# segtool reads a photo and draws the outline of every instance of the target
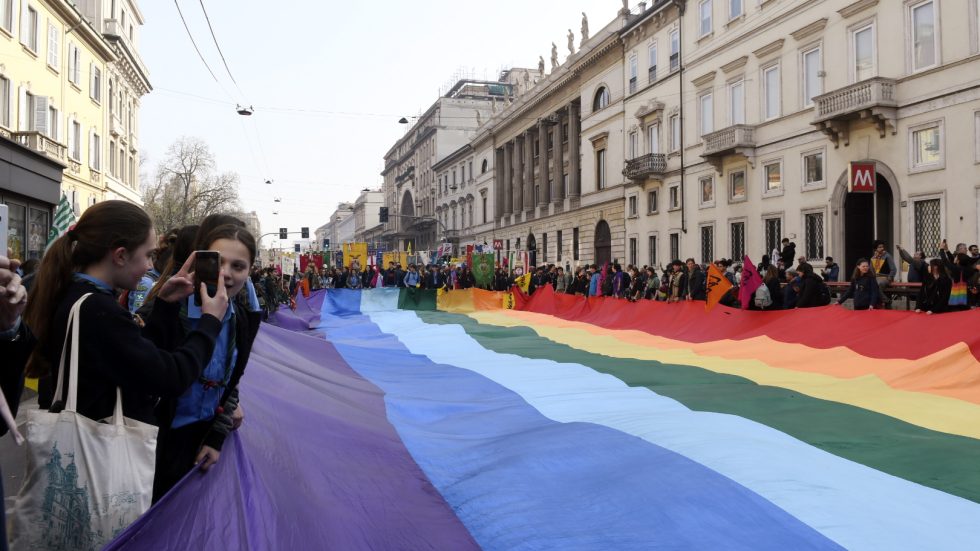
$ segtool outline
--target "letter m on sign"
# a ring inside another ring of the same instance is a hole
[[[876,165],[873,163],[865,163],[849,162],[848,181],[848,191],[854,193],[874,193],[876,190]]]

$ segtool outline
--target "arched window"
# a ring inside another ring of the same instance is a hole
[[[488,169],[488,161],[489,160],[485,159],[482,161],[481,168],[481,174],[487,173]]]
[[[608,90],[604,85],[597,90],[593,102],[593,111],[597,111],[602,109],[608,106],[610,97]]]

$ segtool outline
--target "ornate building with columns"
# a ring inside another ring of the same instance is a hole
[[[848,277],[857,258],[870,256],[875,238],[883,240],[893,256],[899,244],[935,257],[940,239],[975,244],[980,238],[980,1],[920,0],[782,0],[750,1],[692,0],[656,2],[623,29],[626,97],[627,257],[639,264],[663,265],[675,258],[693,257],[699,262],[749,255],[754,261],[776,248],[784,236],[797,244],[796,252],[818,268],[832,256]],[[873,167],[864,190],[850,191],[847,172],[852,161]]]

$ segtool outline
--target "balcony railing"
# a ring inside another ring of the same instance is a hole
[[[755,148],[754,127],[749,125],[739,124],[714,132],[704,135],[703,138],[705,144],[702,156],[723,155],[733,153],[735,149],[744,148]]]
[[[67,147],[59,143],[45,135],[35,131],[28,132],[16,132],[12,134],[19,144],[32,150],[43,154],[67,166]]]
[[[811,123],[825,133],[838,148],[841,141],[848,146],[851,121],[860,119],[872,122],[879,131],[879,136],[884,138],[889,129],[893,135],[897,132],[896,120],[897,116],[896,80],[880,77],[874,77],[819,96],[815,96],[815,118]]]
[[[649,177],[661,177],[667,171],[667,166],[666,155],[662,153],[650,153],[627,161],[626,166],[622,173],[629,179],[636,181],[642,181]]]
[[[844,116],[859,114],[861,111],[881,106],[890,107],[897,107],[895,96],[895,89],[896,85],[894,80],[880,77],[875,77],[813,98],[816,105],[816,117],[814,122],[819,122]]]

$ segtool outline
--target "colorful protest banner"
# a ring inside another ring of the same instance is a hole
[[[358,267],[362,268],[366,265],[368,258],[368,247],[367,243],[343,243],[343,265],[349,267],[353,265],[356,261]]]
[[[710,311],[725,295],[732,288],[732,284],[714,264],[710,264],[708,270],[706,285],[707,289],[707,300],[705,306],[706,311]]]
[[[472,255],[472,272],[477,286],[488,290],[492,285],[494,273],[494,255],[491,253],[485,253],[483,254],[476,254]]]
[[[763,283],[762,277],[747,255],[743,257],[743,268],[739,291],[739,298],[743,309],[748,309],[753,300],[754,293]]]

